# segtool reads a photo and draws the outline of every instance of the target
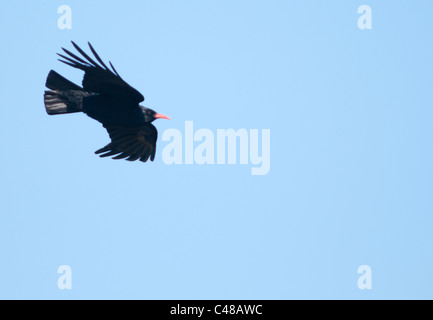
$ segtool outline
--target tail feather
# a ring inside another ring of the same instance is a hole
[[[53,91],[45,91],[44,100],[46,111],[49,115],[60,114],[79,112],[82,111],[81,104],[71,103],[66,95],[61,91],[55,90]]]
[[[48,75],[46,81],[46,87],[47,87],[52,90],[83,90],[81,87],[68,80],[53,70],[51,70]]]
[[[58,114],[73,113],[82,111],[82,98],[88,95],[82,88],[63,77],[56,72],[51,70],[48,75],[46,82],[46,85],[50,90],[45,91],[44,97],[44,101],[47,113],[51,115]]]

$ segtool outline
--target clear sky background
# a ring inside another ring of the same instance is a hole
[[[433,1],[403,1],[335,1],[68,1],[4,1],[0,14],[1,43],[0,170],[0,298],[59,299],[433,299],[433,113],[432,109]],[[50,68],[80,84],[83,73],[56,61],[61,46],[72,50],[71,39],[84,48],[89,40],[105,61],[111,60],[123,78],[146,96],[145,105],[173,118],[154,122],[160,133],[172,127],[184,131],[185,120],[193,120],[195,129],[271,129],[271,171],[265,176],[251,176],[249,165],[165,165],[160,154],[167,143],[159,139],[154,163],[103,160],[92,153],[110,141],[100,124],[82,114],[47,116],[43,103],[44,83]],[[360,30],[357,26],[359,5],[370,5],[373,13],[373,30]],[[72,30],[59,30],[57,7],[65,4],[72,8]],[[72,267],[72,290],[60,290],[57,286],[59,265]],[[372,270],[372,290],[359,290],[357,268],[368,264]]]

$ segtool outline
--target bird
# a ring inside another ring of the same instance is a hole
[[[146,162],[149,158],[152,162],[155,157],[157,137],[158,133],[156,127],[151,123],[157,119],[169,119],[171,118],[139,104],[145,100],[142,94],[123,80],[110,61],[111,69],[106,65],[89,42],[87,43],[97,62],[93,59],[75,43],[70,41],[81,57],[62,47],[63,54],[57,53],[60,57],[59,61],[74,68],[84,71],[84,76],[82,82],[82,87],[72,82],[53,70],[49,72],[45,84],[48,89],[44,93],[44,105],[48,115],[55,115],[81,112],[101,123],[108,133],[112,141],[94,152],[101,157],[112,157],[112,159],[124,159],[130,161],[137,161]]]

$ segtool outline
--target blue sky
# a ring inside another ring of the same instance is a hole
[[[432,83],[432,1],[309,1],[83,1],[6,2],[0,11],[2,80],[0,183],[0,299],[431,299],[433,282],[433,220]],[[159,138],[155,162],[146,164],[101,159],[92,153],[110,140],[101,125],[82,114],[47,116],[43,104],[44,82],[51,68],[79,84],[83,74],[55,60],[61,47],[72,49],[71,39],[84,48],[89,40],[103,59],[112,62],[122,77],[146,96],[145,105],[173,118],[154,122],[160,134],[171,127],[184,132],[185,121],[193,121],[195,129],[271,129],[271,171],[265,176],[251,176],[250,165],[166,165],[160,156],[166,143]],[[373,17],[373,30],[361,30],[357,28],[358,6],[370,5]],[[359,290],[357,268],[363,264],[372,267],[372,290]],[[72,8],[72,30],[59,30],[57,7],[66,4]],[[72,270],[72,290],[60,290],[57,285],[59,265],[69,265]]]

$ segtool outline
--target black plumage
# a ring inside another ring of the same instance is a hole
[[[58,54],[62,59],[58,60],[77,69],[84,71],[84,76],[81,87],[68,80],[53,70],[49,72],[45,86],[51,90],[45,91],[44,100],[47,113],[51,115],[82,112],[101,123],[107,131],[111,139],[111,143],[94,152],[102,157],[114,156],[113,159],[125,159],[131,161],[139,160],[145,162],[149,159],[153,161],[155,156],[157,136],[157,131],[151,122],[159,118],[170,118],[138,104],[144,100],[143,95],[123,80],[110,61],[111,71],[88,42],[89,47],[97,62],[88,55],[72,41],[72,43],[76,50],[81,54],[82,58],[66,49],[62,48],[65,54]]]

